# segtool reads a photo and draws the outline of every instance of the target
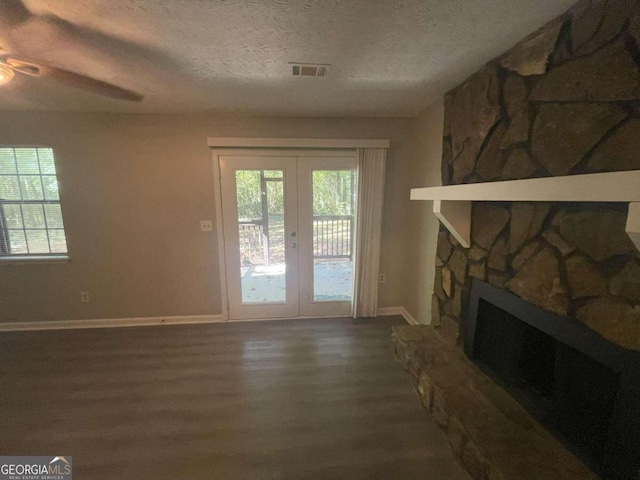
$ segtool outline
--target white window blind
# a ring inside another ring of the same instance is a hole
[[[54,155],[52,148],[36,147],[22,147],[0,146],[0,257],[20,258],[43,257],[65,257],[67,253],[67,244],[60,202]]]

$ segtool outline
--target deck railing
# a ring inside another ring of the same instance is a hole
[[[313,216],[313,250],[314,258],[352,258],[352,243],[354,223],[352,215],[333,215],[329,216]]]
[[[263,222],[259,221],[243,221],[239,222],[239,239],[241,258],[243,262],[263,263],[265,258],[268,258],[268,250],[265,250],[267,244],[264,239]]]
[[[354,234],[355,223],[352,215],[319,215],[313,217],[312,231],[313,235],[313,258],[347,258],[351,259],[353,254],[352,241]],[[239,221],[239,238],[241,258],[252,263],[263,263],[268,256],[270,242],[273,257],[274,241],[282,243],[283,235],[279,232],[276,238],[269,239],[265,232],[263,221],[257,220],[253,221]],[[273,233],[275,224],[270,227]],[[270,261],[275,261],[272,257]]]

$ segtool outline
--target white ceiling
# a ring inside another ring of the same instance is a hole
[[[146,95],[140,104],[104,98],[58,85],[51,79],[35,79],[21,75],[0,89],[0,109],[132,112],[184,112],[209,111],[259,115],[331,116],[414,116],[482,65],[568,8],[574,0],[146,0],[23,0],[34,17],[14,28],[0,18],[0,44],[8,52],[102,79]],[[292,77],[288,61],[327,63],[332,65],[327,78]],[[0,0],[5,6],[20,0]]]

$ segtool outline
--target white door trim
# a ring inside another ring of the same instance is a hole
[[[235,146],[241,148],[234,148],[230,138],[222,137],[208,137],[209,147],[217,145],[214,140],[226,139],[230,141],[225,145],[219,145],[224,148],[212,148],[212,161],[214,180],[214,190],[216,221],[216,233],[218,248],[218,259],[222,312],[221,317],[224,322],[229,322],[229,297],[225,256],[224,223],[222,204],[222,197],[221,178],[219,156],[283,156],[302,157],[306,156],[343,157],[347,155],[358,155],[358,147],[344,147],[344,140],[316,139],[325,147],[312,149],[299,149],[305,147],[300,145],[299,141],[305,139],[232,139],[236,140],[248,140],[257,141],[266,140],[265,144],[259,149],[241,147],[252,146],[245,143],[240,142]],[[290,144],[291,148],[271,148],[269,140],[292,140]],[[387,148],[389,140],[378,140],[378,142],[387,142]]]
[[[257,138],[235,137],[208,137],[207,142],[208,146],[214,148],[313,148],[325,149],[342,148],[354,149],[361,148],[390,148],[390,140],[386,139],[320,139],[298,138]]]
[[[222,202],[221,175],[219,161],[219,156],[223,154],[220,151],[212,150],[213,160],[214,188],[214,197],[216,220],[216,231],[218,254],[218,268],[219,272],[222,315],[222,321],[229,321],[229,312],[228,293],[226,279],[226,272],[225,249],[223,223]]]

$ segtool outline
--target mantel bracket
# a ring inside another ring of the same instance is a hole
[[[629,204],[628,217],[627,216],[626,232],[639,251],[640,249],[640,202],[634,202]]]
[[[471,243],[471,201],[447,201],[435,200],[433,208],[434,213],[437,217],[456,239],[461,244],[463,248],[469,248]]]

